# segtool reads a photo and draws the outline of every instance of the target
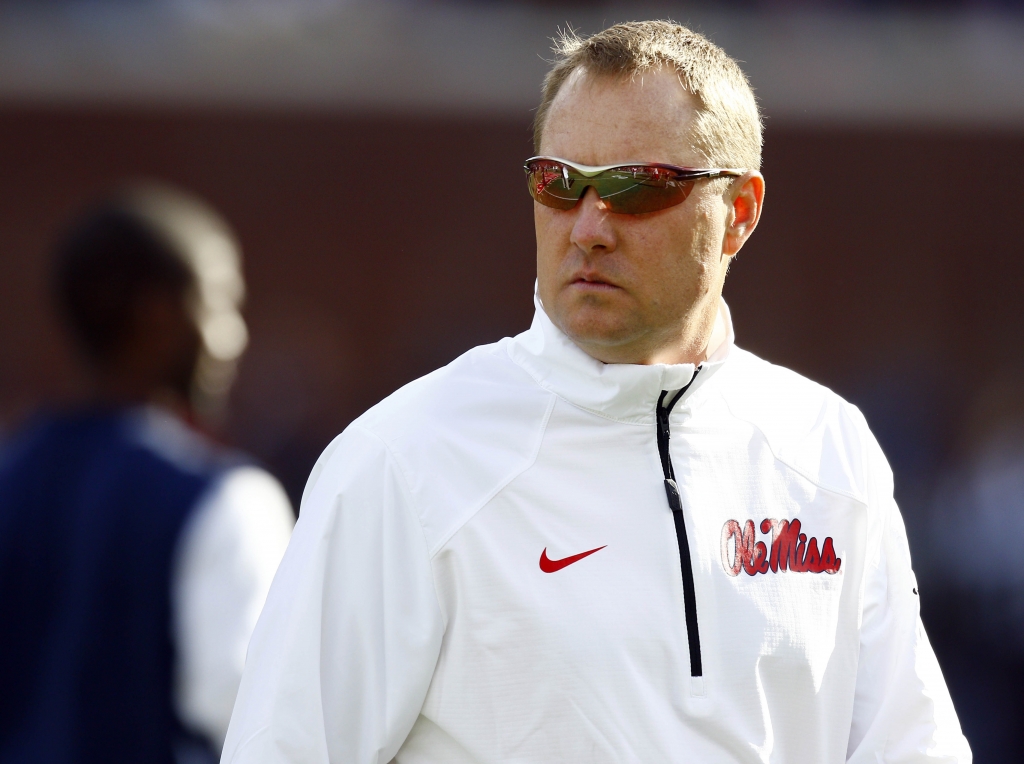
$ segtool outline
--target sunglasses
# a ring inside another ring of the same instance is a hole
[[[534,200],[543,205],[554,209],[567,210],[574,208],[587,189],[592,186],[611,212],[625,214],[639,214],[659,211],[682,203],[691,192],[697,180],[705,178],[732,177],[743,175],[746,171],[741,169],[699,169],[666,164],[634,163],[596,167],[576,164],[560,158],[539,156],[528,159],[524,166],[528,179],[529,191]]]

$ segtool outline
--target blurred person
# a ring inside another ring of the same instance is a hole
[[[247,336],[238,308],[244,293],[238,251],[226,224],[203,203],[164,187],[138,186],[94,210],[75,224],[56,248],[53,284],[57,305],[90,373],[89,403],[69,411],[39,414],[8,442],[0,464],[0,762],[214,762],[222,744],[243,667],[247,643],[292,529],[293,513],[279,482],[241,455],[216,445],[195,427],[201,418],[217,415]]]
[[[922,576],[932,595],[924,600],[925,619],[935,634],[935,647],[948,674],[951,692],[961,706],[964,729],[970,733],[978,762],[1015,760],[1024,745],[1024,700],[1019,689],[1024,681],[1024,571],[1016,541],[1024,536],[1024,369],[1011,367],[977,381],[977,394],[965,404],[965,421],[954,457],[938,484],[922,540]]]
[[[536,154],[525,163],[534,206],[538,276],[534,325],[516,337],[478,348],[397,392],[356,420],[325,451],[308,480],[298,524],[252,641],[222,760],[234,764],[282,762],[768,762],[970,762],[971,755],[920,620],[917,587],[887,462],[859,411],[828,390],[736,347],[730,313],[721,295],[729,264],[756,228],[763,202],[760,117],[741,68],[707,39],[667,21],[619,24],[587,39],[563,35],[535,120]],[[489,171],[466,157],[455,160],[467,179]],[[457,190],[460,177],[440,168],[439,188]]]

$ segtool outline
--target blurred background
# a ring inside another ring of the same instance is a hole
[[[745,0],[699,3],[358,0],[4,0],[0,2],[0,441],[39,406],[58,406],[75,398],[79,371],[48,304],[48,251],[67,220],[126,180],[164,181],[202,197],[226,217],[238,236],[244,257],[250,342],[229,407],[217,425],[219,437],[256,455],[283,481],[295,504],[318,452],[355,416],[400,386],[478,345],[527,329],[533,312],[534,252],[531,203],[524,187],[521,161],[532,153],[530,124],[553,35],[562,26],[590,34],[621,20],[669,17],[703,32],[744,64],[766,115],[767,206],[761,225],[731,271],[726,291],[741,346],[826,384],[861,407],[892,463],[921,586],[924,616],[978,761],[1018,761],[1024,746],[1024,565],[1017,554],[1024,531],[1024,8],[1021,2],[801,2]]]

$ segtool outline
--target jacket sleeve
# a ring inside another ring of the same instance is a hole
[[[445,626],[434,586],[427,545],[403,478],[384,443],[373,434],[353,424],[329,446],[315,466],[303,498],[300,516],[249,646],[243,677],[221,760],[232,764],[323,763],[384,764],[392,759],[415,723],[430,685]]]
[[[892,474],[878,446],[871,437],[871,453],[868,458],[873,486],[868,498],[879,513],[872,558],[867,561],[864,585],[860,652],[854,710],[848,753],[849,764],[970,764],[972,757],[932,648],[921,623],[918,587],[912,568],[904,522],[893,499]]]

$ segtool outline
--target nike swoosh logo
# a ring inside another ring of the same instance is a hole
[[[539,562],[540,569],[546,573],[551,573],[556,572],[576,562],[605,548],[607,545],[600,547],[571,556],[556,560],[552,560],[546,556],[546,547],[542,552]]]

